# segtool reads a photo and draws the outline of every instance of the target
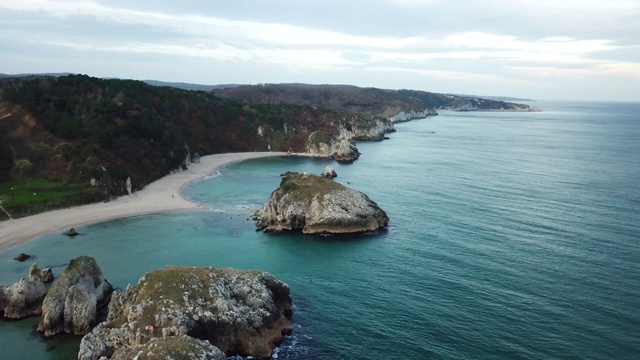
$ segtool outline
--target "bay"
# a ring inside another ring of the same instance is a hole
[[[0,254],[0,284],[9,284],[26,275],[30,264],[11,260],[19,251],[33,254],[40,267],[52,266],[57,276],[74,256],[94,255],[107,279],[119,289],[136,282],[145,272],[168,265],[230,267],[267,270],[291,286],[295,309],[294,332],[276,352],[279,359],[460,358],[538,358],[633,359],[640,357],[640,187],[640,103],[538,102],[544,113],[462,113],[442,112],[439,116],[396,125],[398,132],[382,143],[357,143],[362,155],[355,164],[345,165],[330,161],[291,157],[252,160],[230,165],[211,177],[186,188],[186,197],[206,205],[210,210],[142,216],[79,227],[85,235],[70,239],[57,234],[47,235]],[[300,234],[270,235],[255,231],[249,217],[278,185],[280,172],[291,171],[318,173],[329,164],[337,170],[339,182],[366,193],[386,211],[391,219],[388,231],[366,236],[340,237],[307,237]],[[0,358],[75,359],[79,338],[67,336],[45,341],[32,331],[37,319],[18,322],[0,321]]]

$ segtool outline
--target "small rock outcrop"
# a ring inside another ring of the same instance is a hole
[[[301,229],[304,234],[340,234],[369,232],[378,230],[387,226],[389,218],[386,214],[376,203],[360,192],[346,187],[328,178],[309,174],[289,173],[284,174],[279,188],[274,191],[264,206],[254,214],[257,229],[267,231],[280,231]]]
[[[292,307],[289,287],[266,272],[192,267],[164,267],[166,268],[145,274],[136,286],[129,286],[124,293],[114,292],[109,308],[108,320],[100,324],[82,339],[78,358],[82,360],[97,360],[103,356],[111,359],[127,358],[136,348],[143,352],[156,346],[165,346],[174,340],[208,351],[212,350],[203,342],[192,340],[188,337],[207,341],[229,356],[233,355],[270,357],[274,348],[292,328],[290,318]]]
[[[38,331],[43,332],[46,337],[53,336],[62,332],[83,335],[89,332],[96,322],[97,308],[103,306],[108,301],[113,290],[111,285],[106,281],[94,258],[87,256],[82,256],[72,260],[44,299],[42,306],[42,318],[38,326]]]
[[[22,262],[30,258],[32,256],[24,253],[20,253],[19,255],[14,258],[16,260]]]
[[[17,319],[35,315],[40,315],[42,310],[42,302],[46,295],[47,291],[41,277],[40,270],[36,264],[33,264],[30,269],[28,278],[24,278],[8,287],[0,286],[0,311],[6,318]]]
[[[338,176],[337,175],[337,174],[332,166],[328,165],[323,171],[321,175],[322,177],[332,179]]]
[[[76,228],[70,228],[69,230],[64,233],[64,235],[71,237],[77,236],[79,233],[74,229]]]
[[[46,268],[41,271],[40,276],[43,282],[45,283],[49,283],[53,281],[54,277],[53,273],[51,268]]]

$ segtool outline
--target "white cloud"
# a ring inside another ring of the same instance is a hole
[[[457,85],[491,83],[516,86],[528,85],[519,79],[544,78],[548,81],[556,77],[568,82],[572,78],[592,76],[631,88],[640,76],[639,40],[632,35],[640,32],[640,1],[620,0],[521,0],[508,4],[496,1],[462,0],[454,2],[438,0],[360,0],[366,11],[356,6],[323,10],[309,25],[286,14],[286,3],[275,1],[262,9],[266,15],[258,17],[250,12],[240,13],[226,2],[217,2],[212,6],[202,0],[197,11],[189,0],[178,3],[164,2],[163,7],[180,6],[180,11],[142,11],[137,2],[114,4],[103,0],[4,0],[0,2],[0,44],[3,48],[3,62],[17,64],[22,55],[35,59],[55,56],[59,64],[69,63],[68,72],[79,65],[86,68],[97,55],[106,60],[141,62],[152,57],[159,67],[170,68],[177,61],[200,65],[215,61],[218,69],[229,69],[224,73],[242,74],[244,79],[263,78],[265,68],[276,69],[279,75],[289,73],[294,81],[322,78],[333,70],[334,79],[365,79],[369,85],[387,86],[394,73],[404,80],[430,78]],[[48,71],[48,69],[29,68],[25,66],[20,72]],[[193,78],[199,78],[204,71],[193,66]],[[353,20],[354,24],[338,24],[341,18]],[[323,23],[322,18],[334,14],[333,21]],[[72,52],[56,51],[53,47],[76,50]],[[397,14],[407,14],[414,22],[401,18]],[[164,72],[157,71],[160,76],[175,76]],[[118,68],[127,68],[126,64],[118,64]]]
[[[522,73],[538,76],[547,77],[574,78],[579,77],[583,78],[586,77],[609,76],[613,75],[640,78],[640,63],[620,62],[608,62],[587,68],[569,68],[547,67],[509,66],[509,68]]]
[[[85,43],[56,41],[47,41],[46,45],[68,48],[81,51],[117,52],[124,53],[151,53],[167,55],[208,58],[213,61],[230,62],[250,61],[264,65],[277,65],[284,66],[297,70],[311,69],[316,70],[336,70],[347,69],[360,64],[343,58],[342,52],[338,51],[318,49],[302,50],[275,49],[259,48],[242,49],[224,44],[211,45],[203,44],[192,44],[188,46],[181,45],[146,43],[132,43],[123,45],[105,46]]]
[[[461,81],[480,82],[484,83],[489,82],[507,82],[510,80],[495,75],[464,72],[456,71],[436,70],[420,69],[400,67],[367,67],[366,71],[406,73],[409,73],[436,79],[456,81]]]
[[[568,9],[566,10],[586,9],[595,11],[606,10],[623,10],[636,9],[640,8],[640,3],[636,0],[564,0],[560,1],[554,0],[525,0],[524,2],[527,6],[547,8]]]

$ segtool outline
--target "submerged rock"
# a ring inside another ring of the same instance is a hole
[[[178,341],[200,348],[203,342],[195,342],[187,337],[205,340],[228,355],[270,357],[274,348],[291,329],[290,316],[292,309],[289,287],[266,272],[225,269],[185,267],[164,267],[166,268],[145,274],[136,286],[129,286],[124,293],[114,292],[109,308],[108,320],[100,324],[82,339],[78,358],[84,360],[105,357],[115,359],[117,354],[133,354],[132,349],[146,349],[167,339],[174,338]]]
[[[36,264],[33,264],[30,269],[28,278],[24,278],[8,287],[0,286],[0,310],[6,318],[17,319],[35,315],[40,315],[42,311],[42,304],[47,292],[44,284],[41,278],[40,270]]]
[[[281,182],[280,187],[273,192],[265,205],[253,215],[256,222],[256,228],[266,231],[277,231],[301,229],[304,234],[320,234],[327,233],[340,234],[366,232],[378,230],[387,226],[389,218],[386,214],[377,204],[362,193],[344,186],[327,178],[309,174],[288,173]]]
[[[30,258],[32,256],[24,253],[20,253],[19,255],[14,258],[16,260],[20,262],[22,262]]]
[[[76,228],[70,228],[69,230],[64,233],[64,235],[71,237],[74,237],[80,234],[74,229]]]
[[[111,285],[105,279],[94,258],[87,256],[82,256],[72,260],[44,299],[42,307],[42,319],[37,329],[47,337],[63,332],[79,335],[83,335],[90,331],[96,320],[97,309],[107,303],[113,290]]]

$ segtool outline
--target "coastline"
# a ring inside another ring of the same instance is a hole
[[[184,187],[193,182],[212,174],[223,166],[240,161],[265,157],[278,156],[286,156],[285,152],[245,152],[243,153],[229,153],[208,155],[201,157],[200,163],[194,163],[186,170],[163,177],[157,180],[131,195],[124,195],[110,202],[89,204],[70,208],[54,210],[17,219],[11,219],[0,223],[0,253],[39,236],[58,231],[62,232],[70,228],[124,217],[183,210],[205,210],[202,205],[187,200],[182,194]]]

